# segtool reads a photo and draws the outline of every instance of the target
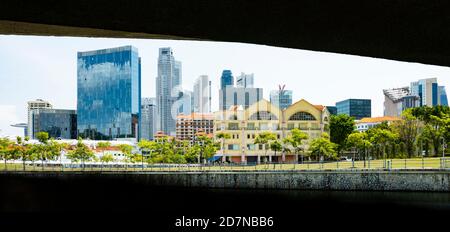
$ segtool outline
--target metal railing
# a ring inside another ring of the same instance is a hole
[[[39,161],[34,163],[28,162],[24,163],[21,161],[8,161],[5,166],[4,162],[0,163],[0,171],[11,171],[18,172],[22,171],[33,172],[54,172],[77,171],[100,172],[131,172],[135,171],[156,172],[215,172],[238,171],[317,171],[350,170],[382,170],[386,171],[397,170],[450,170],[450,158],[417,158],[415,159],[399,159],[347,161],[321,162],[287,163],[279,163],[275,162],[269,163],[245,163],[247,164],[231,163],[189,164],[166,164],[118,163],[97,163],[93,162],[79,163],[71,163],[45,162],[43,164]]]

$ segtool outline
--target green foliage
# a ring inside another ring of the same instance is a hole
[[[304,132],[297,128],[295,128],[291,130],[291,134],[283,140],[283,143],[287,145],[290,145],[294,150],[297,155],[299,152],[302,148],[303,142],[308,139],[308,134]]]
[[[100,158],[100,161],[104,163],[114,162],[113,161],[115,160],[112,154],[104,154],[106,155],[102,155]]]
[[[282,151],[282,144],[278,141],[276,140],[270,143],[270,149],[275,152],[275,156],[277,152]]]
[[[49,138],[49,134],[46,132],[38,132],[36,135],[36,139],[37,137],[38,141],[44,144],[46,144],[48,142]]]
[[[332,143],[338,144],[337,150],[339,154],[341,150],[345,149],[346,141],[347,137],[355,130],[355,125],[354,118],[344,114],[339,114],[341,115],[332,115],[330,119],[330,139]]]
[[[75,162],[81,161],[83,162],[87,161],[91,161],[95,156],[93,151],[87,146],[82,142],[81,138],[79,138],[75,150],[71,151],[67,154],[67,158]]]
[[[309,147],[309,152],[310,150],[311,155],[317,157],[318,160],[322,157],[326,159],[336,160],[337,158],[337,154],[336,149],[337,145],[335,143],[331,142],[327,135],[323,135],[320,137],[312,140]]]

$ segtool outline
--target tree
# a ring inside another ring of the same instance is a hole
[[[330,141],[329,136],[327,133],[323,133],[321,137],[312,140],[309,147],[309,151],[311,152],[311,155],[316,156],[318,160],[322,160],[323,158],[336,159],[337,159],[337,155],[336,150],[337,145],[334,143]]]
[[[95,156],[94,152],[86,145],[83,143],[81,137],[80,137],[75,148],[75,150],[70,151],[67,156],[71,161],[75,161],[76,162],[80,161],[82,162],[83,170],[85,169],[84,161],[91,161]]]
[[[346,146],[352,148],[357,149],[357,150],[359,154],[362,149],[364,151],[372,145],[368,139],[366,134],[362,132],[353,132],[353,133],[349,135],[346,141]],[[364,156],[364,161],[365,159],[365,154]],[[356,157],[353,157],[353,161],[354,159]]]
[[[231,139],[231,135],[228,133],[222,132],[220,132],[216,134],[216,138],[220,139],[221,141],[221,152],[223,157],[223,161],[225,159],[224,148],[224,144],[226,139]]]
[[[385,154],[386,146],[393,143],[397,140],[398,136],[398,135],[389,130],[385,129],[383,129],[375,128],[374,130],[370,130],[369,133],[370,138],[370,142],[375,145],[378,145],[381,149],[384,158],[385,157],[386,158]]]
[[[265,153],[264,152],[265,157],[267,153],[267,146],[271,140],[275,140],[277,139],[276,134],[275,134],[271,132],[260,132],[256,137],[254,141],[255,144],[263,145]],[[258,164],[260,161],[260,156],[258,152]],[[270,162],[271,160],[271,155],[270,157]]]
[[[138,146],[141,151],[143,155],[143,159],[145,158],[144,153],[149,153],[148,156],[148,158],[144,160],[148,163],[150,163],[152,162],[157,150],[159,150],[160,144],[154,141],[151,141],[143,139],[144,140],[139,141]]]
[[[197,144],[199,145],[199,151],[200,163],[203,158],[204,163],[207,159],[209,159],[215,155],[217,151],[220,146],[219,144],[215,142],[210,138],[206,136],[198,136]]]
[[[276,140],[271,143],[270,144],[270,148],[273,152],[274,150],[275,155],[275,157],[278,151],[282,151],[282,144],[278,141]]]
[[[109,162],[113,162],[114,160],[114,158],[112,154],[107,154],[105,155],[104,153],[100,159],[101,163],[102,161],[101,172],[103,168],[103,163],[107,163],[108,164]]]
[[[423,125],[417,118],[413,116],[409,110],[407,110],[402,113],[402,120],[397,121],[392,123],[392,130],[397,134],[399,139],[402,144],[403,142],[406,152],[407,156],[410,158],[414,155],[414,148],[418,138],[419,133],[423,126]]]
[[[44,160],[47,153],[47,145],[49,138],[49,136],[47,132],[38,132],[36,135],[36,137],[38,140],[42,145],[41,147],[40,145],[40,152],[41,158],[40,156],[41,162],[42,170],[44,170]]]
[[[121,144],[118,146],[121,151],[125,156],[126,168],[127,170],[127,163],[132,161],[133,157],[132,151],[133,147],[131,145],[125,144]]]
[[[0,155],[3,160],[4,160],[5,169],[6,171],[7,165],[7,161],[9,158],[10,152],[9,154],[10,145],[13,143],[7,138],[0,138]]]
[[[307,140],[308,138],[308,134],[303,132],[299,129],[297,128],[295,128],[291,130],[291,134],[286,138],[282,141],[286,144],[290,144],[293,147],[296,157],[298,157],[300,150],[305,150],[301,147],[303,146],[303,141]],[[302,162],[303,164],[303,159],[304,153],[302,156]]]
[[[343,149],[345,149],[345,142],[349,134],[350,135],[355,129],[355,125],[354,118],[344,114],[339,114],[341,115],[332,115],[330,119],[330,141],[338,145],[337,150],[338,153],[340,154]]]

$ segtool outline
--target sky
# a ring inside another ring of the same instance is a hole
[[[48,100],[57,109],[76,109],[77,71],[77,52],[131,45],[137,48],[142,61],[142,97],[154,97],[157,72],[158,48],[172,47],[175,59],[182,62],[182,88],[192,90],[195,79],[202,75],[208,75],[212,83],[212,111],[218,110],[218,98],[221,72],[225,69],[230,69],[236,78],[241,72],[254,74],[255,81],[254,86],[264,88],[264,98],[269,100],[270,91],[278,89],[278,84],[286,84],[286,89],[293,90],[293,102],[304,99],[314,104],[333,105],[338,101],[350,98],[372,99],[372,116],[383,116],[383,89],[408,86],[410,82],[425,78],[437,77],[439,85],[450,86],[450,68],[444,67],[349,55],[240,43],[193,41],[136,39],[124,39],[35,36],[22,36],[0,35],[0,136],[23,136],[23,130],[9,125],[27,121],[27,101],[37,99]]]

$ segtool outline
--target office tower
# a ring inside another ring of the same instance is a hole
[[[208,76],[207,75],[203,75],[196,79],[196,80],[194,84],[193,91],[193,112],[200,113],[210,113],[211,111],[211,81],[210,81]]]
[[[438,105],[439,101],[438,94],[438,89],[437,78],[429,78],[427,79],[422,79],[415,82],[411,82],[410,87],[410,91],[412,96],[413,95],[419,96],[419,99],[418,106],[433,106]]]
[[[350,116],[355,118],[357,120],[367,117],[371,117],[371,100],[369,99],[347,99],[336,103],[337,110],[337,114],[346,114]]]
[[[52,104],[51,104],[47,101],[45,101],[41,99],[37,99],[34,101],[29,101],[27,102],[28,106],[27,121],[27,128],[29,128],[27,131],[27,135],[29,138],[33,138],[33,130],[30,128],[33,128],[32,111],[32,110],[39,109],[50,109],[52,108]]]
[[[241,75],[236,78],[236,87],[251,88],[253,88],[254,84],[254,74],[249,74],[241,73]]]
[[[223,70],[221,78],[221,89],[224,89],[229,86],[233,87],[234,85],[234,79],[230,70]]]
[[[292,90],[287,90],[281,89],[279,90],[272,90],[270,93],[270,102],[274,105],[278,107],[283,110],[290,106],[292,103]]]
[[[159,48],[158,67],[158,74],[156,78],[156,96],[158,112],[158,129],[169,135],[175,135],[175,122],[177,114],[177,108],[172,105],[181,97],[182,74],[181,76],[182,71],[181,62],[176,61],[173,55],[173,52],[171,48]]]
[[[406,109],[416,107],[419,101],[419,97],[415,95],[411,95],[408,87],[398,88],[388,89],[382,90],[385,97],[384,104],[384,116],[390,116],[397,117],[401,116],[402,112]]]
[[[179,114],[187,115],[191,114],[193,111],[193,103],[194,95],[192,91],[187,90],[183,90],[180,94],[177,101],[175,102],[174,106],[177,106],[177,112],[176,116],[181,115]]]
[[[326,106],[327,110],[329,111],[330,115],[337,115],[337,107],[335,106]]]
[[[231,106],[242,105],[246,109],[251,105],[263,99],[263,88],[252,88],[232,87],[227,87],[227,88],[219,90],[219,110],[228,110]]]
[[[141,63],[137,49],[131,46],[124,46],[122,47],[83,52],[78,52],[78,60],[77,77],[78,89],[77,94],[78,98],[77,103],[77,121],[78,135],[84,138],[108,140],[122,138],[139,138],[138,126],[141,104]]]
[[[157,111],[156,98],[143,98],[141,104],[141,113],[140,134],[140,139],[153,140],[154,136],[157,132],[156,128],[157,122]]]
[[[448,106],[448,100],[447,95],[445,90],[445,86],[438,86],[438,88],[439,94],[438,92],[439,100],[439,105],[446,106]]]
[[[33,130],[33,139],[37,139],[36,137],[37,133],[42,132],[47,132],[50,138],[59,139],[77,139],[77,114],[75,110],[55,109],[36,109],[32,111],[32,115],[33,127],[29,129]]]

